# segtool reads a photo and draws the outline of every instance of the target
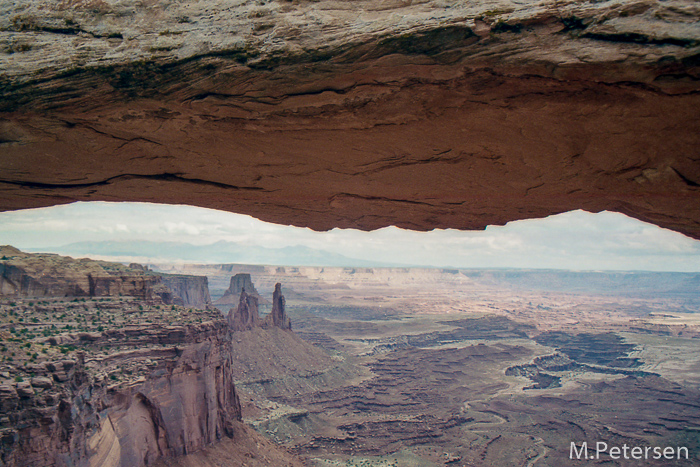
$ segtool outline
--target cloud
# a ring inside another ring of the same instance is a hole
[[[89,241],[165,241],[204,245],[224,241],[243,245],[276,248],[303,246],[365,260],[439,267],[507,267],[529,268],[700,271],[700,242],[671,231],[612,212],[593,213],[574,211],[545,218],[515,221],[503,226],[490,226],[482,231],[435,230],[428,232],[418,232],[389,227],[370,232],[347,229],[334,229],[328,232],[315,232],[309,229],[272,224],[247,216],[188,206],[129,203],[94,202],[20,211],[0,213],[0,243],[47,251],[69,243]]]

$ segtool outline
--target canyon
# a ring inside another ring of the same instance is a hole
[[[0,211],[94,200],[187,204],[247,214],[269,221],[324,230],[341,227],[369,230],[391,225],[416,230],[440,228],[475,229],[577,209],[617,211],[700,239],[700,7],[692,0],[523,1],[383,0],[219,0],[203,2],[139,1],[27,0],[0,3]],[[22,252],[2,246],[0,265],[0,458],[3,465],[178,465],[190,467],[238,465],[525,466],[567,465],[571,440],[648,446],[683,445],[700,461],[698,276],[678,274],[535,271],[277,267],[234,265],[125,265]],[[232,287],[236,273],[246,274],[270,303]],[[609,457],[601,460],[612,465],[630,465]]]
[[[222,467],[236,464],[254,466],[437,466],[570,465],[569,443],[602,440],[612,445],[686,446],[693,458],[665,465],[692,465],[700,460],[700,391],[698,273],[611,272],[402,268],[356,268],[174,264],[125,265],[45,254],[30,254],[2,246],[3,295],[0,299],[0,458],[6,466],[64,465]],[[166,276],[191,285],[187,297],[204,296],[215,302],[238,292],[238,302],[221,308],[191,306],[164,285]],[[109,277],[109,287],[82,289],[90,277]],[[268,316],[260,316],[257,297],[272,297]],[[625,462],[606,455],[608,465],[627,466]]]
[[[280,281],[294,333],[276,329],[272,335],[261,327],[234,334],[234,356],[243,420],[273,441],[293,451],[311,466],[433,466],[574,465],[569,457],[571,441],[603,440],[609,444],[650,446],[669,445],[687,446],[692,457],[658,465],[695,465],[700,459],[699,359],[698,273],[608,272],[525,270],[472,270],[409,268],[355,268],[152,264],[154,270],[207,275],[214,298],[226,292],[233,274],[249,274],[259,293],[267,296]],[[632,462],[605,456],[606,465],[629,466]],[[300,344],[296,336],[315,346]]]

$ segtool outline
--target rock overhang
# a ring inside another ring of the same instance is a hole
[[[188,4],[151,3],[65,2],[54,8],[38,0],[8,7],[0,17],[0,64],[0,209],[21,209],[83,200],[142,201],[189,204],[249,214],[265,220],[323,230],[338,227],[372,229],[390,225],[419,230],[449,227],[471,229],[576,209],[617,211],[700,238],[700,9],[693,1],[479,3],[451,2],[215,2],[204,8]]]

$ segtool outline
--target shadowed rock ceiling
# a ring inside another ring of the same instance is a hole
[[[700,4],[692,0],[491,2],[359,0],[355,1],[209,1],[205,2],[30,0],[3,4],[0,13],[0,210],[31,208],[81,200],[142,201],[189,204],[248,214],[264,220],[322,230],[337,227],[371,229],[392,225],[419,230],[449,228],[472,229],[576,209],[618,211],[700,239]]]

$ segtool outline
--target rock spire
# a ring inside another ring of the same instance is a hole
[[[277,282],[273,295],[272,310],[262,321],[259,316],[258,305],[258,297],[247,293],[244,288],[241,292],[238,307],[235,309],[230,309],[227,319],[230,327],[233,331],[243,331],[252,329],[256,327],[270,328],[277,327],[286,330],[291,330],[292,328],[290,320],[286,313],[285,306],[285,299],[281,291],[281,284]]]
[[[227,318],[229,325],[233,331],[244,331],[261,326],[258,309],[258,301],[257,297],[246,293],[245,288],[241,292],[238,306],[236,310],[231,309]]]
[[[265,318],[263,325],[265,327],[278,327],[282,329],[286,329],[291,330],[291,323],[289,318],[286,314],[285,307],[285,299],[281,292],[281,284],[277,282],[273,295],[273,301],[272,310]]]

